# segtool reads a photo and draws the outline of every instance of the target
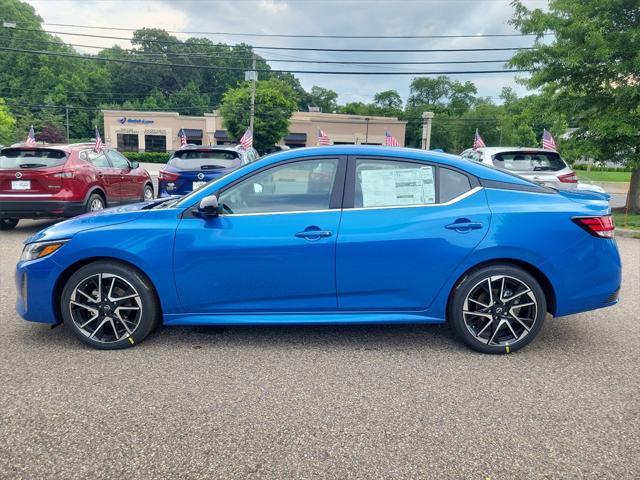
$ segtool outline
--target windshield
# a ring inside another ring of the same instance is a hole
[[[49,149],[37,148],[33,149],[13,148],[5,148],[0,153],[0,169],[16,169],[39,168],[55,167],[65,163],[67,155],[64,151],[53,149]]]
[[[235,166],[239,166],[240,162],[239,152],[227,150],[186,150],[182,151],[176,151],[168,164],[182,170],[198,170],[219,169],[230,168]]]
[[[520,151],[514,152],[502,152],[498,153],[493,156],[493,163],[496,167],[515,172],[530,172],[553,171],[558,171],[566,168],[566,164],[561,158],[559,154],[554,152],[542,152],[536,151],[532,152]]]

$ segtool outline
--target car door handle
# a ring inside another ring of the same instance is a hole
[[[453,223],[446,225],[445,228],[459,232],[467,232],[471,230],[475,230],[483,228],[483,224],[479,222],[465,221],[457,221]]]
[[[334,234],[330,231],[315,229],[308,229],[301,232],[295,233],[295,237],[299,238],[303,238],[309,240],[317,240],[324,237],[329,237]]]

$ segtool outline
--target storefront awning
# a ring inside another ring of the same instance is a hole
[[[226,130],[216,130],[214,134],[214,138],[217,140],[224,141],[229,141],[231,140]]]
[[[204,132],[200,129],[193,129],[183,128],[185,129],[178,130],[178,137],[182,136],[181,135],[181,130],[184,131],[184,132],[187,137],[196,138],[202,138]]]
[[[306,143],[307,139],[307,134],[305,133],[290,133],[285,137],[284,138],[284,142],[287,143],[287,142],[294,143]]]

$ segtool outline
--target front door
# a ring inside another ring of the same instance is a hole
[[[118,189],[123,202],[132,202],[139,201],[142,196],[142,185],[140,181],[137,177],[135,171],[131,169],[131,165],[125,156],[114,150],[107,150],[106,154],[114,168],[117,169],[118,176]]]
[[[340,206],[344,181],[345,159],[327,157],[302,160],[273,166],[251,174],[219,192],[219,204],[223,210],[218,217],[206,219],[185,215],[178,226],[175,243],[174,265],[176,286],[185,313],[252,312],[298,312],[336,309],[335,246],[341,214]]]
[[[352,158],[350,162],[348,178],[352,185],[346,187],[345,202],[336,251],[336,272],[339,308],[343,310],[422,310],[426,309],[445,282],[464,258],[469,255],[485,235],[489,228],[490,214],[484,193],[476,184],[476,180],[456,170],[397,159]]]
[[[95,167],[97,183],[104,189],[106,196],[107,206],[111,206],[120,203],[122,199],[120,189],[120,169],[115,168],[111,163],[107,157],[104,150],[99,152],[92,150],[85,150],[80,154],[80,158],[87,161]]]

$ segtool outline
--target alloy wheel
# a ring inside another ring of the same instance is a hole
[[[79,331],[89,339],[103,343],[113,343],[130,337],[139,325],[143,311],[143,305],[139,293],[130,283],[120,276],[108,273],[99,273],[90,276],[79,282],[73,290],[69,303],[69,309],[72,319]]]
[[[503,275],[494,275],[486,278],[476,284],[469,292],[465,299],[463,307],[463,315],[465,326],[477,341],[490,346],[500,345],[505,346],[511,345],[525,338],[533,328],[538,312],[538,302],[531,288],[523,281],[511,276]]]
[[[96,196],[91,202],[89,206],[89,210],[93,212],[95,211],[99,211],[104,209],[104,204],[101,198],[97,197]]]
[[[145,187],[143,196],[144,201],[148,201],[153,200],[153,189],[149,187]]]

